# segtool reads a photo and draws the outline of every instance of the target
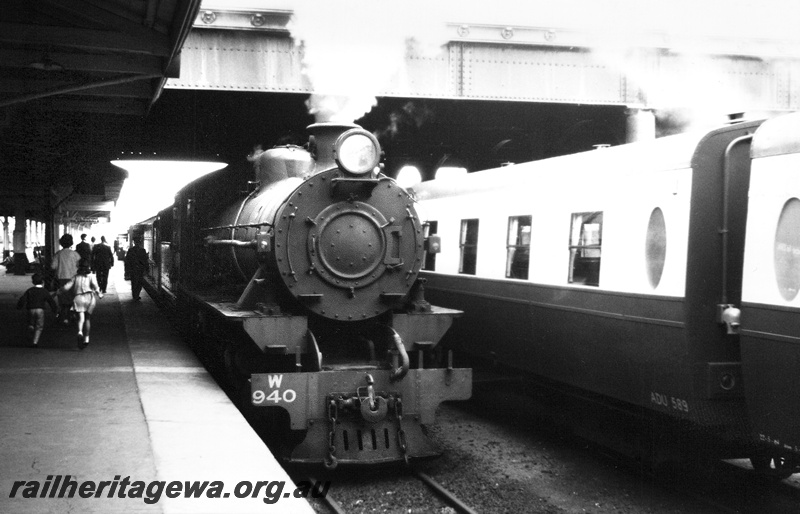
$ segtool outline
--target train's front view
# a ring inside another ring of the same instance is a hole
[[[439,451],[424,433],[424,425],[433,423],[436,409],[441,402],[471,397],[471,370],[438,366],[443,359],[434,349],[460,311],[428,305],[418,275],[428,242],[409,194],[392,179],[380,173],[380,148],[375,137],[357,126],[321,123],[308,127],[312,134],[309,159],[301,149],[265,152],[257,163],[259,187],[244,201],[228,210],[206,242],[213,246],[229,246],[222,253],[249,283],[237,303],[237,312],[231,314],[241,320],[246,334],[264,353],[263,363],[251,377],[252,404],[257,407],[279,407],[288,412],[292,430],[305,431],[305,437],[291,452],[290,460],[332,466],[344,462],[375,463],[435,455]]]

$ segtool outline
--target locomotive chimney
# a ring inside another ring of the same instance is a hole
[[[334,155],[334,146],[337,139],[340,135],[348,130],[355,128],[359,128],[358,125],[345,123],[324,122],[310,125],[308,129],[311,135],[311,152],[316,161],[314,173],[318,173],[336,166]]]

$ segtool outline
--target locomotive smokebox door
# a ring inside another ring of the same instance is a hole
[[[379,273],[375,270],[383,263],[388,241],[384,229],[388,224],[381,212],[367,204],[360,202],[340,202],[323,210],[314,221],[308,237],[308,252],[309,258],[322,279],[335,287],[362,287],[377,280]]]
[[[340,170],[335,168],[317,174],[298,187],[280,207],[274,228],[274,262],[282,280],[292,295],[306,307],[317,314],[329,319],[348,321],[369,319],[395,307],[397,300],[407,296],[419,272],[424,241],[421,226],[411,198],[406,191],[389,178],[367,179],[373,185],[368,195],[341,199],[335,192],[342,179]]]

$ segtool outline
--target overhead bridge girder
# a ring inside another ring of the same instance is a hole
[[[736,107],[748,110],[800,110],[800,56],[762,58],[753,55],[749,46],[748,55],[710,54],[690,57],[661,48],[654,40],[634,50],[603,51],[587,46],[590,40],[578,34],[564,35],[553,30],[493,28],[491,33],[498,32],[495,40],[489,37],[489,27],[454,27],[452,40],[435,56],[408,54],[394,77],[387,79],[383,90],[374,92],[374,96],[614,105],[654,108],[682,106],[708,98],[716,101],[727,96]],[[249,22],[247,27],[208,28],[215,25],[201,22],[189,35],[182,52],[181,77],[167,81],[166,88],[312,94],[312,87],[303,71],[303,46],[295,44],[285,29],[268,17]],[[261,30],[252,24],[262,22],[269,29]],[[732,49],[742,48],[741,41]],[[368,63],[363,73],[370,73]]]

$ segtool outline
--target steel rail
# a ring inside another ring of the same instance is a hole
[[[346,512],[338,502],[332,498],[329,494],[325,494],[321,499],[335,514],[346,514]],[[315,484],[319,483],[314,476],[309,476],[308,480]]]
[[[457,511],[466,514],[477,514],[477,512],[465,504],[450,492],[428,475],[418,470],[413,471],[416,477],[432,489],[436,494]]]

